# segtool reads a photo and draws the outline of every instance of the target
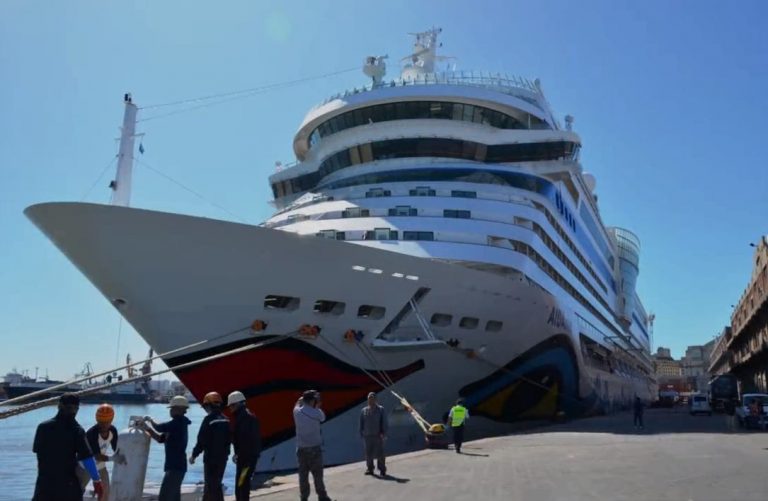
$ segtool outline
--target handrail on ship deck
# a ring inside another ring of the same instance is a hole
[[[388,87],[397,87],[413,85],[433,85],[437,84],[460,85],[479,87],[492,87],[506,94],[516,95],[510,90],[514,89],[527,91],[543,97],[540,87],[530,80],[523,77],[499,73],[467,71],[456,71],[452,72],[426,73],[415,79],[396,79],[376,85],[371,83],[360,88],[349,89],[329,97],[312,109],[316,109],[334,100],[361,93]],[[538,103],[531,103],[538,106]]]

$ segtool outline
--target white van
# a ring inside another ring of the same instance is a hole
[[[689,397],[689,411],[691,415],[696,415],[694,414],[701,413],[706,414],[710,416],[712,415],[712,410],[706,396],[698,394],[694,394]]]

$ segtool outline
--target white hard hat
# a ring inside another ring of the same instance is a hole
[[[170,401],[168,407],[178,407],[189,408],[189,403],[187,398],[183,396],[174,396]]]
[[[243,402],[247,401],[243,393],[239,391],[233,391],[235,392],[231,392],[228,396],[227,403],[228,407],[230,405]]]

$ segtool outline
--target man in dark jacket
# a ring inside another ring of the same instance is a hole
[[[169,404],[171,420],[158,424],[149,416],[145,417],[146,430],[157,442],[164,443],[165,449],[164,477],[162,481],[158,499],[162,501],[181,501],[181,487],[187,468],[186,448],[188,441],[188,426],[192,423],[185,415],[189,406],[188,400],[183,396],[174,396]]]
[[[634,409],[634,424],[635,428],[643,429],[643,416],[644,406],[639,396],[636,396],[633,407]]]
[[[190,464],[194,464],[196,458],[202,453],[204,465],[204,484],[203,501],[224,501],[222,482],[230,449],[230,426],[228,418],[222,414],[223,399],[218,392],[211,392],[205,395],[203,402],[203,407],[207,413],[200,427],[195,445],[189,459]]]
[[[236,484],[235,495],[237,501],[246,501],[250,498],[251,481],[261,450],[261,444],[260,427],[258,419],[247,409],[245,396],[239,390],[228,394],[227,405],[233,416],[234,423],[232,444],[234,449],[234,455],[233,459],[236,465]]]
[[[70,393],[60,396],[57,416],[38,425],[34,439],[33,452],[37,455],[38,473],[32,501],[83,501],[83,492],[76,472],[78,461],[81,461],[92,479],[94,489],[100,500],[103,494],[102,486],[93,456],[87,442],[84,430],[75,419],[79,409],[79,396]]]

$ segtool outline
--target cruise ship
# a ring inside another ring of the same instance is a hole
[[[199,400],[208,391],[244,391],[249,406],[261,420],[264,447],[258,470],[271,471],[295,467],[295,437],[291,410],[303,389],[320,390],[327,419],[324,429],[326,464],[357,461],[363,455],[356,429],[359,411],[370,391],[377,392],[389,415],[388,453],[424,448],[424,436],[396,391],[430,423],[440,422],[457,398],[464,398],[472,417],[467,433],[474,437],[508,433],[529,421],[576,417],[626,408],[636,396],[649,400],[654,383],[649,356],[649,332],[653,323],[636,292],[641,243],[629,229],[604,226],[598,207],[595,178],[584,171],[579,159],[581,141],[567,115],[562,126],[546,100],[539,80],[445,68],[447,58],[438,54],[439,28],[416,34],[412,53],[401,61],[399,77],[387,77],[385,56],[364,59],[365,84],[326,99],[309,111],[292,139],[296,161],[269,176],[276,212],[260,226],[129,207],[129,195],[137,108],[128,94],[112,204],[46,203],[27,208],[26,214],[123,315]]]

